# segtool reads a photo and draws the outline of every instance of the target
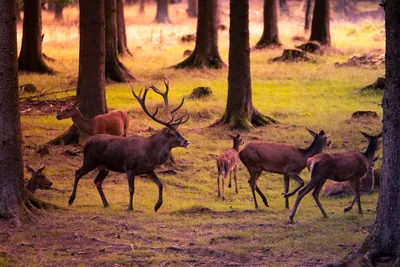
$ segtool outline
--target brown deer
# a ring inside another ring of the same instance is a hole
[[[323,190],[322,193],[324,197],[341,197],[351,195],[355,193],[349,181],[343,182],[331,182],[326,185]],[[360,192],[370,194],[374,192],[374,185],[375,181],[374,172],[374,164],[379,157],[375,157],[371,163],[367,172],[365,176],[360,179]]]
[[[27,188],[33,195],[37,189],[40,188],[46,189],[50,189],[52,185],[52,182],[46,178],[44,174],[43,173],[43,169],[44,171],[45,167],[43,167],[36,171],[32,168],[30,166],[26,165],[27,170],[33,175],[31,177],[27,184]]]
[[[360,152],[350,152],[334,153],[330,154],[326,153],[322,153],[308,159],[307,166],[310,172],[311,178],[310,182],[303,188],[299,192],[296,201],[289,218],[289,223],[293,223],[293,219],[301,199],[314,188],[313,196],[323,216],[326,218],[327,215],[320,202],[319,198],[319,194],[323,186],[327,179],[340,182],[349,181],[356,194],[355,197],[348,207],[344,208],[344,212],[350,211],[356,200],[358,205],[358,213],[362,214],[360,198],[360,179],[365,176],[373,161],[374,155],[378,147],[378,141],[382,134],[382,133],[376,136],[371,136],[363,132],[361,132],[368,140],[368,148],[364,153]]]
[[[238,193],[237,180],[237,167],[240,162],[239,156],[238,154],[240,145],[245,144],[241,138],[239,132],[236,136],[228,134],[233,140],[233,148],[225,151],[220,154],[217,159],[218,175],[217,179],[218,189],[218,197],[221,197],[220,184],[220,175],[223,174],[222,182],[222,199],[225,200],[224,193],[224,187],[226,178],[229,172],[230,177],[228,187],[231,188],[232,180],[232,171],[234,172],[235,192]]]
[[[129,117],[125,111],[117,110],[104,114],[95,116],[93,119],[87,119],[83,116],[79,110],[79,105],[76,105],[64,110],[57,114],[56,118],[60,120],[68,118],[72,118],[73,123],[79,130],[88,134],[92,136],[98,134],[108,134],[118,136],[127,136],[127,132],[129,125]]]
[[[269,208],[267,199],[258,187],[256,183],[262,171],[270,172],[284,175],[284,187],[285,207],[289,209],[289,203],[288,198],[297,192],[300,188],[304,186],[304,181],[298,174],[306,167],[308,158],[322,152],[323,148],[331,144],[323,130],[321,130],[318,134],[312,131],[307,128],[307,129],[314,139],[311,145],[305,149],[298,148],[292,145],[270,142],[251,142],[243,148],[239,154],[241,160],[248,170],[250,175],[249,183],[251,188],[256,209],[259,207],[256,199],[255,190],[259,194],[265,205]],[[290,177],[300,184],[292,192],[288,193],[289,187],[289,183]]]
[[[171,154],[171,150],[176,147],[188,147],[189,143],[176,128],[189,120],[189,115],[186,113],[176,118],[174,113],[183,106],[184,98],[179,106],[171,111],[168,102],[168,83],[165,82],[167,90],[163,93],[153,86],[146,87],[143,94],[136,95],[131,85],[131,89],[134,96],[140,104],[144,112],[153,120],[165,126],[166,127],[153,135],[147,138],[139,136],[129,137],[124,137],[99,134],[89,138],[84,146],[84,157],[82,167],[76,171],[73,189],[71,196],[69,200],[69,205],[73,204],[76,194],[77,186],[80,178],[98,167],[101,169],[94,181],[102,200],[104,207],[109,207],[102,189],[102,183],[110,171],[123,173],[127,173],[130,197],[128,210],[133,210],[133,200],[135,176],[146,174],[159,187],[159,195],[158,200],[154,208],[155,212],[159,209],[163,202],[162,196],[163,188],[162,183],[157,176],[154,169],[167,161]],[[145,101],[149,88],[151,88],[163,97],[169,119],[164,121],[156,117],[158,111],[158,107],[154,113],[150,113],[146,107]]]

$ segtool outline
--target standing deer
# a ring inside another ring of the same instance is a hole
[[[52,182],[46,178],[44,174],[43,173],[43,169],[44,171],[45,167],[43,167],[36,171],[32,168],[30,166],[26,165],[27,170],[33,175],[31,177],[27,184],[27,188],[33,195],[37,189],[37,188],[41,188],[48,189],[52,186]]]
[[[344,213],[350,211],[356,200],[358,205],[358,213],[362,214],[360,198],[360,179],[365,176],[372,163],[375,153],[378,148],[378,143],[379,139],[382,135],[382,133],[376,136],[371,136],[363,132],[361,132],[368,140],[368,148],[364,153],[360,152],[352,152],[334,153],[330,154],[326,153],[322,153],[308,159],[307,166],[310,172],[311,178],[310,182],[303,188],[299,192],[294,206],[289,219],[289,223],[293,223],[293,219],[301,199],[314,188],[313,196],[323,216],[326,218],[327,215],[320,202],[319,198],[319,194],[323,186],[327,179],[343,182],[344,181],[349,181],[356,195],[350,205],[344,209]]]
[[[340,197],[354,194],[355,193],[349,181],[343,182],[331,182],[327,184],[324,188],[322,193],[324,197]],[[375,157],[371,163],[367,172],[365,176],[360,179],[360,192],[370,194],[374,192],[374,185],[375,181],[374,172],[374,164],[378,157]]]
[[[79,110],[79,106],[73,106],[57,114],[56,118],[60,120],[68,118],[72,118],[73,123],[79,130],[88,134],[92,136],[98,134],[108,134],[118,136],[127,136],[127,132],[129,125],[129,117],[125,111],[117,110],[104,114],[95,116],[93,119],[87,119],[83,116]]]
[[[89,138],[84,146],[84,157],[82,167],[76,171],[74,184],[72,193],[69,201],[69,205],[73,204],[76,194],[77,186],[80,178],[98,167],[101,169],[94,181],[105,208],[109,206],[102,189],[102,183],[110,171],[123,173],[127,173],[130,197],[128,210],[133,210],[133,200],[135,176],[147,174],[152,181],[157,184],[159,191],[159,197],[154,209],[157,212],[163,202],[162,196],[163,188],[162,183],[157,176],[154,169],[167,161],[171,154],[171,150],[176,147],[188,147],[189,143],[181,134],[177,129],[178,126],[188,121],[189,117],[187,113],[175,118],[174,113],[183,106],[184,98],[179,106],[171,111],[168,102],[168,82],[164,82],[167,90],[163,93],[153,86],[146,87],[143,94],[136,95],[131,85],[132,94],[140,104],[145,114],[155,121],[166,127],[153,135],[147,138],[139,136],[129,137],[124,137],[99,134]],[[166,122],[156,117],[158,111],[158,107],[154,113],[150,113],[146,107],[145,101],[149,88],[151,88],[163,97],[169,119]]]
[[[235,190],[236,194],[238,193],[237,180],[237,167],[240,161],[238,153],[240,145],[245,144],[241,138],[239,132],[236,136],[228,134],[233,140],[233,148],[225,151],[220,154],[217,159],[218,175],[217,179],[218,189],[218,197],[221,197],[220,184],[220,175],[223,174],[222,182],[222,199],[225,200],[224,193],[224,187],[226,178],[229,172],[230,177],[228,187],[231,188],[232,180],[232,171],[234,172]]]
[[[331,144],[324,132],[322,129],[318,134],[312,131],[307,128],[307,129],[314,139],[311,145],[305,149],[301,149],[292,145],[270,142],[252,142],[245,146],[239,154],[241,160],[248,170],[250,175],[249,183],[251,188],[256,209],[258,209],[258,204],[256,199],[255,190],[259,194],[265,205],[269,208],[267,199],[258,187],[256,183],[262,171],[270,172],[284,175],[284,187],[285,207],[289,209],[289,203],[288,198],[297,192],[300,188],[304,186],[304,181],[298,174],[306,167],[308,158],[322,152],[323,148]],[[300,184],[292,192],[288,193],[289,187],[289,183],[290,177]]]

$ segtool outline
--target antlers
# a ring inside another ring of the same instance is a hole
[[[187,122],[190,116],[187,112],[177,118],[174,117],[174,113],[182,107],[184,102],[184,97],[181,103],[177,107],[171,111],[168,100],[169,84],[168,80],[165,80],[164,83],[166,87],[166,91],[163,93],[157,88],[153,85],[148,85],[150,86],[145,87],[143,95],[142,94],[142,88],[138,96],[135,93],[131,83],[130,86],[133,96],[137,99],[141,106],[143,110],[150,118],[159,123],[169,128],[177,128],[181,124],[183,124]],[[152,115],[146,107],[145,102],[146,96],[150,88],[155,92],[163,97],[166,109],[167,116],[169,121],[164,121],[156,117],[158,111],[158,107]]]

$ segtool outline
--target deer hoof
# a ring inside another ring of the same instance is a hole
[[[344,210],[344,212],[347,212],[351,210],[353,208],[349,207],[346,207]]]
[[[74,201],[74,198],[70,198],[68,202],[69,205],[72,205]]]
[[[225,197],[223,196],[222,195],[222,200],[225,201]]]
[[[230,184],[228,184],[228,187],[231,188],[233,186]]]
[[[162,203],[163,202],[159,203],[156,203],[155,208],[154,206],[154,211],[157,212],[160,207],[161,207]]]
[[[288,224],[292,225],[293,224],[294,224],[293,218],[290,218]]]

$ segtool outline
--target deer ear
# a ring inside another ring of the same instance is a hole
[[[371,136],[366,133],[362,131],[360,131],[360,132],[363,136],[369,140],[371,137]]]
[[[236,137],[234,135],[228,134],[227,134],[230,138],[234,139]]]
[[[380,138],[382,137],[382,136],[382,132],[375,137]]]
[[[33,174],[35,173],[34,168],[33,170],[30,166],[26,165],[27,171]]]
[[[319,132],[319,136],[324,136],[325,134],[326,133],[322,130]]]
[[[379,158],[379,156],[376,156],[373,160],[373,162],[376,162]]]
[[[45,166],[41,168],[36,172],[38,173],[42,173],[42,172],[45,168],[47,166]]]
[[[313,131],[306,127],[307,131],[314,137],[316,137],[317,134]]]

